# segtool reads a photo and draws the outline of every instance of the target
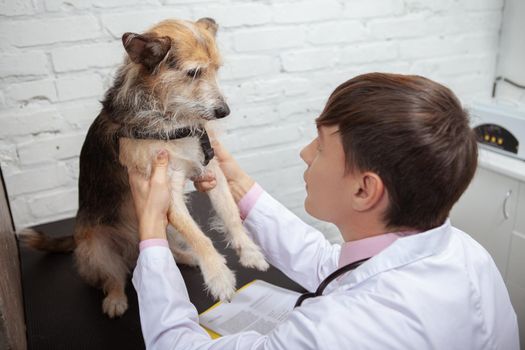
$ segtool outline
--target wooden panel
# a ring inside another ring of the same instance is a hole
[[[0,169],[0,267],[0,349],[26,349],[26,343],[25,326],[23,310],[22,296],[18,249],[15,236],[6,193]]]

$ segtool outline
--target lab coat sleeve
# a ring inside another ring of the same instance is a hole
[[[161,246],[153,246],[141,251],[133,276],[132,282],[137,292],[141,324],[144,341],[147,349],[163,349],[208,350],[232,349],[245,350],[249,349],[258,350],[272,350],[296,348],[307,349],[316,347],[304,347],[304,340],[301,334],[302,325],[289,324],[284,328],[295,330],[294,334],[278,332],[273,332],[268,336],[252,331],[226,336],[213,340],[198,323],[198,315],[197,311],[189,299],[184,281],[169,249]],[[292,347],[295,345],[301,344],[301,347]]]
[[[341,248],[339,244],[330,244],[322,233],[310,226],[304,222],[267,193],[263,192],[245,219],[244,225],[254,242],[261,247],[268,262],[283,272],[291,279],[310,291],[314,291],[322,281],[326,277],[337,268]]]
[[[303,350],[334,349],[350,349],[349,344],[356,349],[421,349],[430,347],[421,342],[421,329],[401,328],[405,324],[403,312],[390,306],[386,308],[367,297],[351,298],[345,303],[338,302],[331,296],[310,299],[301,307],[292,311],[289,317],[268,334],[263,335],[253,331],[244,332],[212,339],[198,323],[198,312],[190,302],[183,279],[168,247],[154,246],[141,251],[133,276],[132,282],[137,292],[142,331],[146,349],[161,350],[282,350],[299,349]],[[388,311],[395,313],[390,318],[382,317]]]

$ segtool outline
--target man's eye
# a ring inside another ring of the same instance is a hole
[[[192,69],[186,72],[187,76],[193,79],[198,78],[200,76],[201,72],[199,69]]]

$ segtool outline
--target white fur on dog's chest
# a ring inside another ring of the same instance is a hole
[[[164,149],[169,153],[169,171],[182,172],[188,177],[202,174],[204,167],[201,162],[203,155],[198,137],[189,137],[179,139],[167,141],[160,140],[142,139],[120,138],[119,143],[119,160],[121,164],[129,168],[134,168],[149,178],[151,171],[151,165],[159,150]]]

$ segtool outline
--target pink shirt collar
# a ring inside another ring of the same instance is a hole
[[[394,233],[387,233],[365,238],[359,240],[346,242],[342,243],[338,267],[346,265],[362,259],[369,258],[376,255],[386,248],[399,238],[416,233],[418,232],[396,232]]]

